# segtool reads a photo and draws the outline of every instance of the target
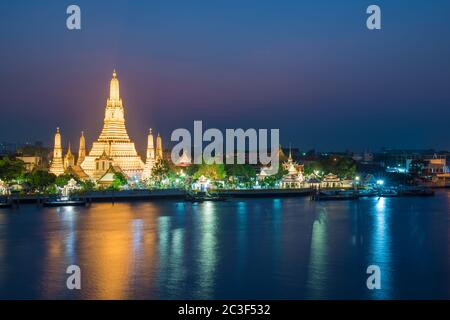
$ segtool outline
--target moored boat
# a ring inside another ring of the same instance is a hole
[[[54,207],[73,206],[85,206],[87,202],[86,199],[79,199],[67,197],[61,197],[59,198],[55,198],[47,199],[42,202],[42,205],[46,207]]]
[[[351,200],[358,199],[359,195],[357,191],[351,190],[322,190],[324,191],[317,190],[313,195],[311,199],[320,201],[321,200]]]
[[[406,187],[401,189],[400,194],[403,196],[434,196],[434,190],[431,189],[426,187],[420,186],[415,186],[411,187]]]
[[[187,193],[185,200],[193,202],[214,201],[224,201],[228,198],[220,195],[211,194],[206,192],[199,192],[197,193]]]
[[[12,201],[10,198],[1,198],[0,201],[0,208],[8,208],[12,207],[13,202]]]
[[[379,197],[397,197],[399,196],[399,192],[398,192],[397,188],[383,188],[379,193]]]
[[[359,197],[375,197],[379,195],[379,192],[375,190],[371,189],[361,189],[363,190],[359,190]]]

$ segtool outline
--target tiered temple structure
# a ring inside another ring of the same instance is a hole
[[[126,130],[123,103],[120,97],[119,82],[115,69],[110,84],[110,94],[109,99],[107,99],[103,129],[98,140],[93,143],[92,149],[81,164],[81,168],[85,171],[88,176],[96,178],[105,174],[109,167],[102,167],[105,163],[119,167],[128,178],[141,179],[145,165],[136,151],[134,142],[131,141]]]
[[[64,172],[64,167],[62,153],[61,135],[60,133],[59,126],[55,135],[54,142],[54,146],[53,159],[51,163],[51,166],[49,171],[57,176],[62,175]]]
[[[290,150],[288,159],[283,165],[284,169],[288,172],[282,177],[281,182],[281,187],[284,188],[299,188],[301,187],[303,182],[304,182],[303,170],[303,166],[293,161],[292,154]]]
[[[85,159],[86,155],[85,142],[84,132],[82,130],[79,145],[79,149],[77,162],[77,166],[81,166],[81,165]]]
[[[65,173],[71,174],[83,180],[91,179],[101,185],[111,183],[115,173],[122,173],[130,180],[143,180],[150,179],[152,171],[156,163],[163,159],[163,153],[162,140],[159,133],[156,139],[156,149],[154,145],[154,138],[151,129],[148,138],[147,158],[145,165],[137,153],[134,144],[130,139],[126,130],[123,103],[120,97],[119,83],[115,69],[110,84],[110,95],[105,108],[104,126],[99,138],[94,142],[91,150],[87,156],[86,151],[86,145],[84,132],[81,132],[78,155],[77,160],[72,152],[70,145],[66,154],[63,159],[63,152],[61,142],[61,135],[58,127],[55,136],[55,143],[53,159],[50,170],[50,172],[58,176]]]
[[[159,132],[156,141],[156,160],[162,160],[163,158],[162,140],[160,135]]]
[[[148,136],[148,140],[146,158],[145,168],[144,169],[142,179],[145,180],[150,179],[152,172],[153,169],[156,162],[155,153],[154,143],[154,139],[151,127]]]
[[[66,170],[71,167],[75,166],[75,157],[72,152],[71,149],[71,145],[69,141],[69,143],[68,150],[64,158],[64,170]]]

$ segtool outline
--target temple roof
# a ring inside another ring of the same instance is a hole
[[[65,173],[71,174],[78,178],[82,180],[85,180],[89,178],[89,177],[79,165],[75,165],[77,166],[70,166],[70,167],[66,169]]]

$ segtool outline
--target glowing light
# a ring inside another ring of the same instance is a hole
[[[98,179],[104,175],[105,171],[96,169],[96,161],[105,155],[112,160],[113,165],[119,167],[129,177],[137,176],[140,177],[143,171],[145,166],[140,157],[137,153],[134,142],[130,140],[125,124],[124,109],[122,100],[119,93],[119,81],[115,71],[110,83],[110,96],[107,100],[105,110],[104,125],[101,133],[99,137],[93,144],[92,149],[81,164],[82,169],[91,177]]]

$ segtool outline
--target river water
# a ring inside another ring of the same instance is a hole
[[[308,197],[272,199],[238,199],[221,202],[207,202],[196,204],[179,201],[164,201],[94,204],[90,207],[44,208],[33,205],[23,205],[18,209],[0,209],[0,299],[450,299],[450,191],[438,191],[435,197],[397,198],[371,198],[347,201],[313,202]],[[71,265],[78,265],[81,270],[81,290],[68,290],[66,284],[66,268]],[[366,281],[369,276],[365,271],[369,265],[379,266],[381,289],[368,290]]]

